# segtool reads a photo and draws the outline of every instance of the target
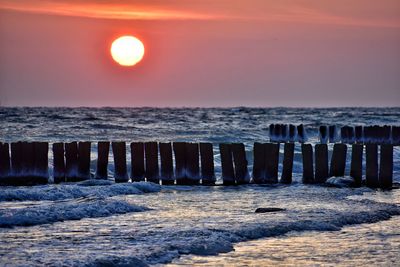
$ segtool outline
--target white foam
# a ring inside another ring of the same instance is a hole
[[[56,200],[71,199],[91,196],[102,197],[109,197],[119,195],[123,195],[140,194],[153,192],[157,192],[161,190],[161,186],[153,183],[138,182],[130,183],[114,183],[110,184],[108,181],[94,180],[90,180],[79,183],[73,184],[50,185],[30,187],[3,187],[0,193],[0,201],[34,201],[47,200],[54,201]]]
[[[122,214],[132,212],[138,212],[148,210],[147,208],[130,204],[124,201],[110,200],[89,200],[86,201],[69,203],[61,202],[50,204],[39,205],[25,208],[9,209],[0,211],[0,227],[29,226],[45,224],[69,220],[78,220],[84,218],[91,218],[104,217],[118,214]]]

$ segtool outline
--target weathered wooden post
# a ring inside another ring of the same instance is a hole
[[[302,143],[306,142],[306,134],[305,129],[303,124],[301,124],[297,126],[297,132],[298,138],[298,142]]]
[[[65,170],[64,149],[64,143],[54,143],[52,147],[53,153],[53,164],[54,166],[53,171],[53,175],[54,183],[66,182],[65,175]]]
[[[257,184],[260,184],[265,183],[265,165],[266,167],[265,160],[265,148],[264,144],[256,142],[255,141],[253,148],[253,164],[252,181]]]
[[[38,183],[43,184],[47,183],[48,181],[49,176],[48,167],[48,143],[46,142],[35,142],[34,145],[35,156],[34,171],[35,175],[38,179]]]
[[[35,184],[38,182],[35,176],[34,177],[35,161],[35,157],[34,144],[31,142],[22,142],[22,161],[21,165],[22,169],[20,180],[20,185],[30,185]]]
[[[126,143],[124,142],[112,142],[112,147],[114,162],[114,174],[115,182],[117,183],[126,182],[130,181],[127,173],[126,152]]]
[[[391,142],[391,126],[385,125],[381,128],[381,143],[386,144],[390,144]]]
[[[276,138],[275,136],[276,132],[275,128],[275,124],[270,124],[269,129],[270,142],[275,142]]]
[[[382,144],[380,150],[380,160],[379,179],[380,187],[384,189],[388,189],[392,188],[393,180],[393,145],[387,144]]]
[[[294,156],[294,152],[295,144],[293,143],[285,143],[284,146],[284,152],[283,167],[281,179],[281,183],[288,184],[292,183],[293,162]]]
[[[267,143],[264,145],[265,151],[265,182],[268,183],[278,183],[278,177],[279,157],[279,143]]]
[[[221,162],[222,174],[223,184],[226,185],[235,185],[235,179],[233,163],[231,147],[231,144],[224,143],[220,143],[219,146],[221,158]]]
[[[313,149],[311,144],[302,144],[301,147],[302,151],[303,169],[303,179],[302,179],[304,184],[309,184],[314,182],[314,177],[313,158]]]
[[[355,126],[355,142],[358,143],[363,143],[364,141],[363,136],[364,138],[363,126]]]
[[[347,152],[347,145],[345,144],[334,144],[330,168],[330,177],[343,177],[345,173],[345,169]]]
[[[327,179],[329,176],[328,155],[328,148],[327,144],[316,144],[315,147],[315,182],[318,183],[325,183]]]
[[[363,129],[363,142],[367,144],[369,143],[373,143],[371,142],[372,138],[372,126],[365,126]]]
[[[186,175],[187,181],[189,185],[196,185],[200,184],[200,169],[199,160],[200,162],[199,153],[199,148],[198,143],[187,143],[185,144],[186,164]]]
[[[87,180],[91,178],[90,171],[90,158],[91,146],[91,142],[79,142],[78,145],[78,174],[77,176],[78,180]]]
[[[78,181],[77,177],[78,173],[78,146],[77,142],[72,142],[68,143],[65,143],[65,153],[66,173],[66,181],[69,182],[73,182]]]
[[[201,168],[201,172],[202,184],[205,185],[214,185],[216,180],[214,166],[214,162],[213,145],[210,143],[200,143],[200,148]]]
[[[161,164],[160,173],[161,171],[161,184],[164,185],[170,185],[174,184],[173,163],[172,152],[172,148],[171,143],[167,142],[169,143],[159,143],[160,156]]]
[[[107,179],[108,177],[108,162],[109,152],[110,142],[102,141],[104,142],[98,142],[98,155],[97,162],[96,175],[96,179]]]
[[[353,144],[352,147],[351,166],[350,176],[354,179],[355,186],[361,186],[362,184],[362,171],[363,151],[363,145],[361,144]]]
[[[328,127],[323,125],[319,127],[319,133],[320,143],[322,144],[326,144],[328,140]]]
[[[145,174],[147,181],[159,184],[159,177],[158,156],[158,147],[157,142],[147,142],[143,145],[145,145],[145,166],[146,166],[145,170]]]
[[[297,131],[296,130],[296,126],[292,124],[290,124],[289,127],[289,141],[291,142],[295,142],[296,140]]]
[[[174,142],[173,145],[173,149],[175,157],[175,172],[176,182],[178,185],[182,185],[186,184],[186,152],[185,143],[183,142]]]
[[[329,143],[336,143],[337,139],[337,130],[335,125],[330,125],[328,129],[329,131]]]
[[[367,144],[366,147],[366,184],[368,187],[375,188],[379,187],[378,170],[378,149],[377,144]]]
[[[134,142],[130,144],[131,152],[131,177],[132,181],[136,181],[136,182],[145,180],[145,169],[144,148],[144,143],[142,142]]]
[[[231,147],[235,168],[235,179],[237,184],[248,184],[250,181],[250,176],[248,170],[248,162],[246,158],[246,156],[245,147],[243,143],[233,143]]]
[[[0,143],[0,184],[5,183],[7,183],[7,181],[6,181],[10,174],[11,168],[10,158],[9,149],[9,144],[7,143]]]
[[[397,146],[400,145],[400,126],[392,126],[392,135],[391,133],[392,139],[392,144]]]
[[[22,142],[15,142],[11,143],[11,173],[9,183],[10,181],[10,185],[18,185],[20,182],[20,177],[22,174],[22,156],[23,152],[22,147]]]
[[[281,142],[287,142],[289,138],[288,133],[288,125],[284,124],[283,123],[281,130]]]

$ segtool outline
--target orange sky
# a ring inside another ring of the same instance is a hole
[[[341,106],[400,106],[400,1],[396,0],[299,0],[295,1],[249,0],[148,0],[144,1],[70,0],[58,1],[0,0],[0,105],[88,106]],[[112,62],[108,51],[112,40],[122,34],[132,34],[142,39],[146,47],[146,54],[143,61],[133,68],[123,69]]]

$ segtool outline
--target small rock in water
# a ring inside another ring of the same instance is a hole
[[[343,187],[350,187],[354,186],[354,179],[351,177],[330,177],[326,182],[327,185],[329,186],[342,188]]]
[[[277,208],[271,207],[273,208],[257,208],[255,211],[255,213],[263,213],[272,212],[285,211],[286,209],[281,208]]]

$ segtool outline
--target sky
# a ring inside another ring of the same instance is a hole
[[[162,0],[17,0],[0,0],[0,106],[113,106],[136,107],[143,106],[166,107],[222,107],[243,106],[266,107],[282,106],[299,107],[366,106],[400,106],[400,0]],[[141,62],[132,67],[121,67],[113,61],[110,52],[111,42],[121,35],[134,35],[144,43],[145,54]]]

